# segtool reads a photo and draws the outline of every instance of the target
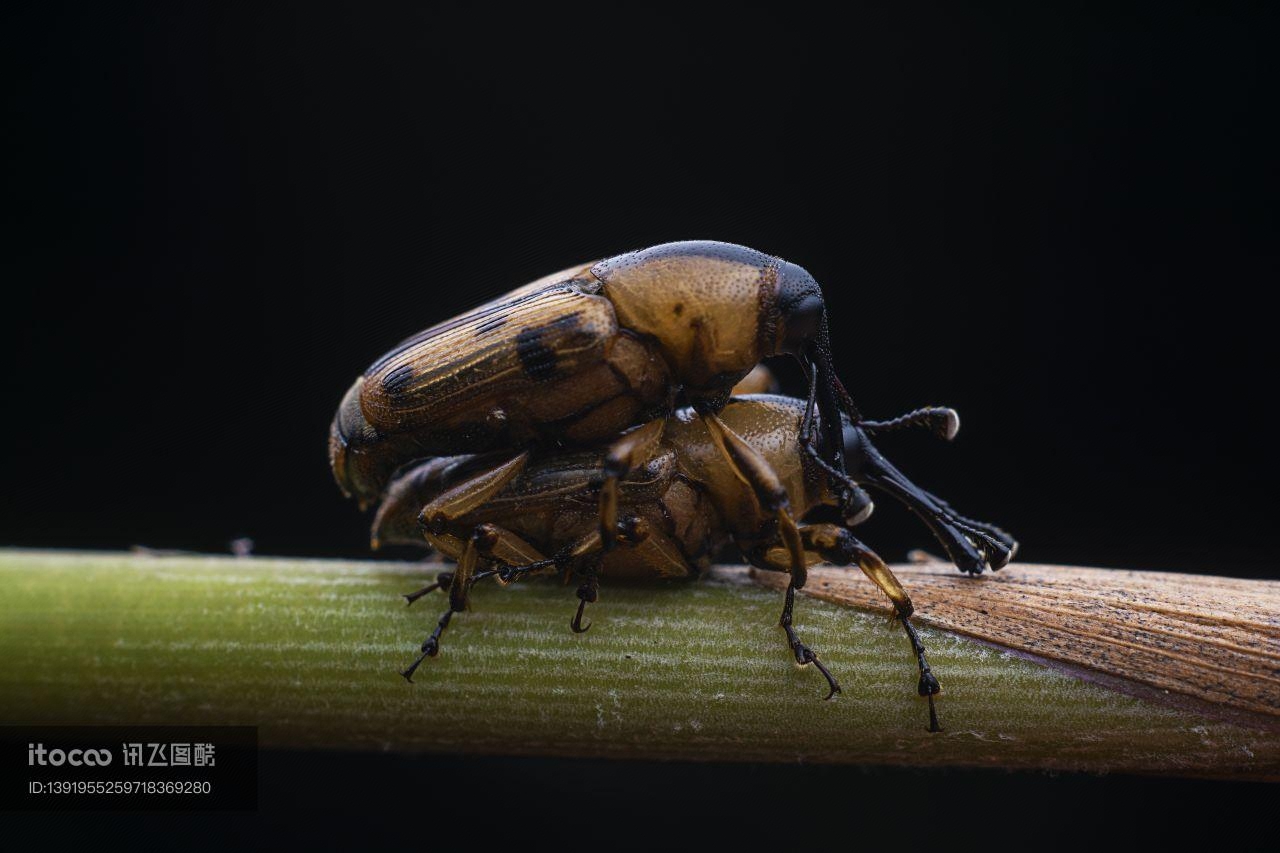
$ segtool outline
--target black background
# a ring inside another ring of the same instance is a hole
[[[848,9],[840,18],[603,7],[562,20],[487,7],[474,12],[239,5],[92,11],[37,7],[5,25],[6,54],[17,59],[6,110],[10,217],[3,308],[8,356],[0,543],[47,547],[157,547],[224,552],[232,537],[251,536],[262,554],[365,555],[365,521],[329,479],[324,438],[334,406],[354,376],[398,339],[528,280],[576,262],[678,238],[740,242],[803,264],[823,284],[833,316],[837,367],[864,412],[879,418],[931,402],[957,406],[965,426],[951,447],[912,434],[882,445],[902,469],[970,514],[1002,523],[1023,541],[1023,560],[1275,577],[1273,290],[1276,279],[1276,30],[1263,16],[1190,7],[1096,18],[1027,4],[985,13],[915,6],[888,13]],[[862,537],[892,560],[932,540],[905,512],[884,502]],[[620,767],[610,777],[624,799],[670,772]],[[1020,786],[954,773],[933,784],[999,794]],[[1234,798],[1242,788],[1166,787],[1188,797]],[[906,802],[916,777],[890,775],[887,789]],[[1115,780],[1085,792],[1121,789],[1121,801],[1149,788]]]

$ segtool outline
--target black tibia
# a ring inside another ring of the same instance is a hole
[[[496,570],[499,581],[503,584],[513,583],[527,576],[553,570],[563,569],[562,563],[558,558],[554,557],[521,565],[501,565]]]
[[[972,520],[958,514],[945,502],[914,484],[885,458],[871,443],[865,431],[859,426],[847,428],[845,435],[846,448],[849,452],[851,474],[857,480],[885,491],[906,505],[928,526],[947,551],[950,559],[963,571],[979,575],[987,564],[994,570],[1006,565],[1016,551],[1017,543],[1011,536],[993,525]]]
[[[816,334],[807,348],[809,359],[809,369],[814,378],[811,383],[810,400],[816,403],[822,432],[827,446],[825,450],[836,472],[840,475],[846,474],[846,461],[841,435],[843,420],[842,413],[856,423],[861,421],[861,416],[835,372],[832,358],[828,320],[824,311]]]
[[[436,577],[436,581],[412,593],[403,595],[408,605],[412,605],[417,600],[437,589],[442,589],[447,590],[452,582],[453,576],[453,572],[441,572]]]
[[[507,584],[517,581],[526,576],[561,568],[556,558],[547,559],[517,566],[503,565],[496,569],[500,583]]]
[[[570,624],[571,630],[575,633],[584,633],[591,627],[591,623],[582,624],[585,607],[588,603],[595,603],[598,599],[598,577],[596,573],[599,565],[594,565],[589,571],[576,593],[580,601],[575,614]]]
[[[940,684],[933,674],[925,656],[925,649],[915,628],[907,616],[899,614],[899,618],[907,633],[917,659],[920,675],[918,685],[918,692],[921,697],[927,697],[930,717],[929,732],[942,732],[933,696],[941,692]]]
[[[440,637],[452,618],[454,611],[450,609],[445,611],[438,621],[434,630],[423,643],[421,647],[421,654],[416,660],[400,673],[410,684],[413,680],[412,676],[416,670],[427,657],[433,657],[438,654]]]
[[[971,531],[980,536],[985,533],[987,538],[996,540],[994,560],[990,559],[993,555],[988,551],[988,558],[992,568],[996,570],[1005,567],[1017,552],[1018,542],[1008,533],[994,524],[977,521],[956,513],[949,503],[933,494],[925,492],[931,500],[961,526],[962,530]]]
[[[839,684],[830,672],[822,663],[815,652],[801,641],[792,624],[796,585],[793,578],[786,591],[784,608],[779,623],[786,633],[788,643],[794,654],[797,664],[801,666],[812,664],[822,673],[828,683],[829,691],[823,700],[829,700],[842,691]]]
[[[452,606],[440,616],[435,628],[420,647],[421,654],[412,664],[400,673],[408,682],[412,683],[412,676],[419,666],[429,657],[435,657],[439,652],[440,638],[452,619],[454,612],[460,612]],[[451,586],[460,583],[457,575],[442,573],[437,579],[437,585],[451,592]],[[495,575],[497,571],[491,569],[476,573],[469,578],[464,596],[476,582]],[[441,581],[447,577],[448,581]]]
[[[599,552],[603,551],[600,532],[594,530],[566,546],[549,558],[522,564],[503,564],[496,570],[501,583],[510,583],[528,575],[546,571],[565,572],[573,568],[576,563],[585,558],[599,559]],[[616,523],[615,541],[626,544],[637,544],[644,541],[650,534],[649,526],[643,519],[636,516],[627,516]]]

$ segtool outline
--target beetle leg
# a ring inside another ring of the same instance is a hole
[[[1014,538],[997,526],[968,518],[959,514],[944,500],[911,484],[903,475],[886,462],[874,448],[868,447],[865,458],[871,463],[868,467],[870,481],[878,484],[890,491],[922,515],[926,512],[940,517],[981,551],[982,558],[994,571],[1004,567],[1017,551],[1018,544]],[[914,426],[924,426],[946,440],[952,440],[959,428],[959,416],[953,409],[942,407],[925,407],[884,422],[863,421],[857,427],[869,434],[897,430]],[[945,532],[938,537],[944,540],[951,533]]]
[[[941,688],[926,659],[924,647],[914,626],[909,618],[914,611],[910,598],[895,575],[879,556],[845,529],[833,524],[807,525],[801,532],[807,548],[820,554],[824,559],[841,566],[855,561],[866,575],[887,595],[893,604],[897,618],[906,630],[919,669],[918,694],[928,700],[931,733],[941,731],[934,698]]]
[[[817,371],[809,364],[802,361],[802,366],[809,380],[809,386],[804,413],[802,417],[799,433],[800,442],[802,446],[811,447],[815,444],[815,435],[814,428],[816,423],[815,414],[815,409],[817,390]]]
[[[506,566],[513,565],[522,565],[536,563],[545,559],[543,554],[523,539],[510,531],[502,528],[498,528],[498,537],[483,555]],[[500,582],[505,582],[500,571],[498,577]]]
[[[794,575],[786,590],[784,607],[779,623],[786,633],[789,645],[794,653],[797,664],[801,666],[813,664],[825,678],[829,687],[829,691],[824,700],[830,700],[842,690],[835,678],[820,660],[815,652],[801,641],[792,624],[795,593],[797,586]]]
[[[918,694],[927,698],[930,721],[928,730],[933,734],[942,731],[936,708],[934,696],[941,691],[940,683],[932,673],[925,656],[925,649],[914,626],[906,616],[899,614],[898,618],[902,623],[916,656],[920,677],[918,685]]]
[[[790,574],[797,589],[802,588],[807,578],[807,569],[798,528],[790,512],[789,499],[780,479],[764,457],[730,428],[716,414],[704,413],[702,418],[715,445],[730,464],[737,477],[753,491],[762,508],[775,514],[779,527],[779,534],[790,555]]]
[[[469,591],[475,580],[475,568],[479,555],[480,540],[488,540],[495,535],[491,525],[480,525],[472,534],[453,574],[448,590],[450,606],[439,619],[435,628],[421,646],[421,655],[407,668],[400,673],[408,682],[412,683],[412,675],[427,657],[435,657],[439,652],[440,638],[450,622],[454,613],[463,611],[467,608]]]
[[[811,378],[810,400],[816,405],[819,417],[818,427],[825,436],[829,461],[823,458],[823,466],[833,478],[833,482],[848,483],[845,449],[842,440],[843,421],[841,415],[843,411],[855,425],[863,419],[835,372],[831,353],[828,318],[824,310],[819,322],[817,332],[806,347],[804,355]],[[811,454],[820,459],[822,454]]]
[[[999,554],[1001,547],[995,540],[975,528],[960,523],[930,495],[919,488],[882,456],[859,429],[860,438],[858,452],[861,458],[856,466],[858,479],[889,493],[913,511],[930,529],[947,551],[954,564],[962,571],[974,574],[982,573],[989,554]],[[966,533],[986,547],[979,547],[972,542]]]
[[[429,532],[441,534],[452,521],[475,510],[501,491],[522,472],[528,459],[528,452],[523,452],[504,463],[474,476],[444,491],[424,506],[419,516],[419,521]]]
[[[611,446],[605,458],[599,500],[599,528],[603,549],[607,553],[615,544],[614,533],[617,526],[619,481],[627,475],[638,461],[648,458],[660,440],[664,430],[666,418],[659,418],[625,434]]]
[[[565,572],[572,569],[575,562],[601,550],[599,532],[594,530],[564,548],[551,558],[541,558],[527,562],[514,562],[495,555],[495,559],[505,564],[497,570],[499,581],[506,585],[528,575],[550,570]],[[642,518],[631,516],[619,522],[615,539],[619,542],[630,545],[637,545],[648,540],[654,533]]]
[[[836,524],[823,523],[807,525],[800,531],[807,550],[815,552],[828,562],[843,566],[855,561],[864,572],[890,599],[897,613],[909,616],[914,612],[913,604],[900,582],[880,557],[863,544],[846,529]]]
[[[555,556],[515,565],[506,565],[494,570],[500,582],[506,584],[514,582],[527,575],[548,570],[566,571],[582,561],[587,561],[591,566],[583,573],[585,578],[576,593],[580,602],[569,627],[576,633],[584,633],[591,625],[583,626],[582,621],[586,604],[595,602],[598,598],[598,581],[597,576],[601,549],[601,537],[598,530],[594,530],[559,551]]]
[[[828,700],[841,691],[838,683],[833,676],[820,661],[816,652],[801,641],[792,624],[794,604],[794,594],[797,587],[793,578],[787,589],[784,602],[784,608],[779,623],[786,633],[788,644],[791,648],[798,664],[802,666],[812,663],[826,678],[830,689],[828,694],[824,699]],[[754,550],[747,555],[750,562],[762,568],[772,571],[789,572],[790,555],[786,548],[778,547],[765,547]],[[819,560],[818,554],[806,554],[806,559]]]
[[[969,535],[983,551],[992,569],[997,570],[1004,567],[1017,552],[1019,544],[1010,534],[993,524],[977,521],[960,515],[944,500],[931,493],[924,493],[948,515],[957,528]]]
[[[578,540],[558,555],[561,565],[569,568],[580,562],[584,562],[587,568],[582,573],[584,579],[576,592],[579,602],[575,615],[569,624],[573,633],[585,633],[591,626],[591,622],[583,627],[582,621],[586,605],[598,601],[598,573],[602,559],[602,540],[599,530],[590,533]]]
[[[501,583],[506,584],[512,583],[526,576],[551,570],[563,572],[571,568],[575,560],[600,549],[598,531],[593,531],[558,551],[553,557],[518,563],[507,563],[498,569],[498,577]]]
[[[421,653],[418,658],[400,673],[409,683],[413,683],[412,676],[421,664],[429,657],[434,657],[438,654],[440,638],[447,627],[456,611],[452,605],[443,613],[439,619],[435,628],[421,646]],[[474,574],[466,584],[466,592],[478,581],[496,574],[496,570],[490,569]],[[452,592],[453,583],[457,583],[457,575],[454,575],[450,588]]]
[[[945,502],[914,484],[876,449],[862,424],[846,429],[846,449],[851,455],[856,478],[860,481],[888,492],[914,512],[931,530],[947,551],[952,561],[961,571],[979,575],[988,564],[994,571],[1007,564],[1017,549],[1017,542],[1007,533],[995,526],[960,516]]]
[[[515,582],[526,576],[559,568],[555,557],[538,560],[533,562],[513,565],[503,565],[497,569],[499,581],[505,585]]]
[[[570,624],[571,630],[575,633],[585,633],[591,626],[591,622],[583,626],[582,621],[586,604],[598,601],[598,573],[599,559],[595,558],[591,562],[584,579],[576,593],[580,601],[575,614]]]
[[[453,576],[453,572],[441,572],[436,577],[436,581],[412,593],[403,595],[408,605],[412,605],[414,602],[438,588],[443,589],[447,589],[452,582]]]
[[[439,620],[435,629],[421,647],[421,655],[405,669],[399,672],[408,683],[413,683],[413,675],[421,664],[429,657],[434,657],[438,652],[439,639],[452,617],[454,611],[450,610],[445,611]]]
[[[540,558],[541,554],[513,533],[493,524],[482,524],[475,527],[468,538],[455,571],[440,573],[435,583],[405,597],[409,604],[438,587],[448,591],[450,607],[440,618],[435,628],[421,646],[421,656],[400,674],[411,682],[413,674],[425,659],[438,655],[441,636],[451,621],[453,614],[468,609],[469,593],[476,582],[493,575],[502,580],[501,572],[495,568],[476,572],[477,562],[482,558],[502,560],[508,558],[523,560],[528,557]]]

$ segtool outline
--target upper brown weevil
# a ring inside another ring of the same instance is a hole
[[[660,440],[669,415],[679,405],[689,405],[704,422],[725,463],[753,489],[777,519],[794,561],[803,559],[800,539],[785,510],[787,498],[761,476],[740,439],[718,418],[734,387],[761,359],[785,353],[795,356],[808,374],[809,386],[798,446],[829,479],[847,515],[870,500],[846,473],[841,430],[842,414],[855,424],[862,420],[833,368],[826,307],[819,284],[800,266],[742,246],[708,241],[661,244],[553,274],[407,339],[377,361],[348,390],[330,428],[330,462],[340,487],[366,505],[378,499],[395,470],[408,462],[434,456],[520,449],[540,445],[583,445],[614,441],[606,455],[599,497],[599,526],[607,549],[615,539],[619,479]],[[961,570],[981,572],[985,557],[963,534],[935,519],[948,550]],[[500,472],[502,462],[476,475],[477,485]]]

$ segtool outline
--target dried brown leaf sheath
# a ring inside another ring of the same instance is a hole
[[[1211,576],[1040,565],[1012,565],[997,573],[974,578],[959,575],[949,563],[934,562],[894,567],[915,604],[917,618],[924,623],[1037,656],[1078,666],[1109,676],[1206,701],[1219,706],[1280,718],[1280,582],[1244,580]],[[812,570],[804,592],[827,601],[861,607],[886,608],[882,594],[857,571],[827,567]],[[758,571],[752,575],[763,584],[781,589],[785,577]]]

